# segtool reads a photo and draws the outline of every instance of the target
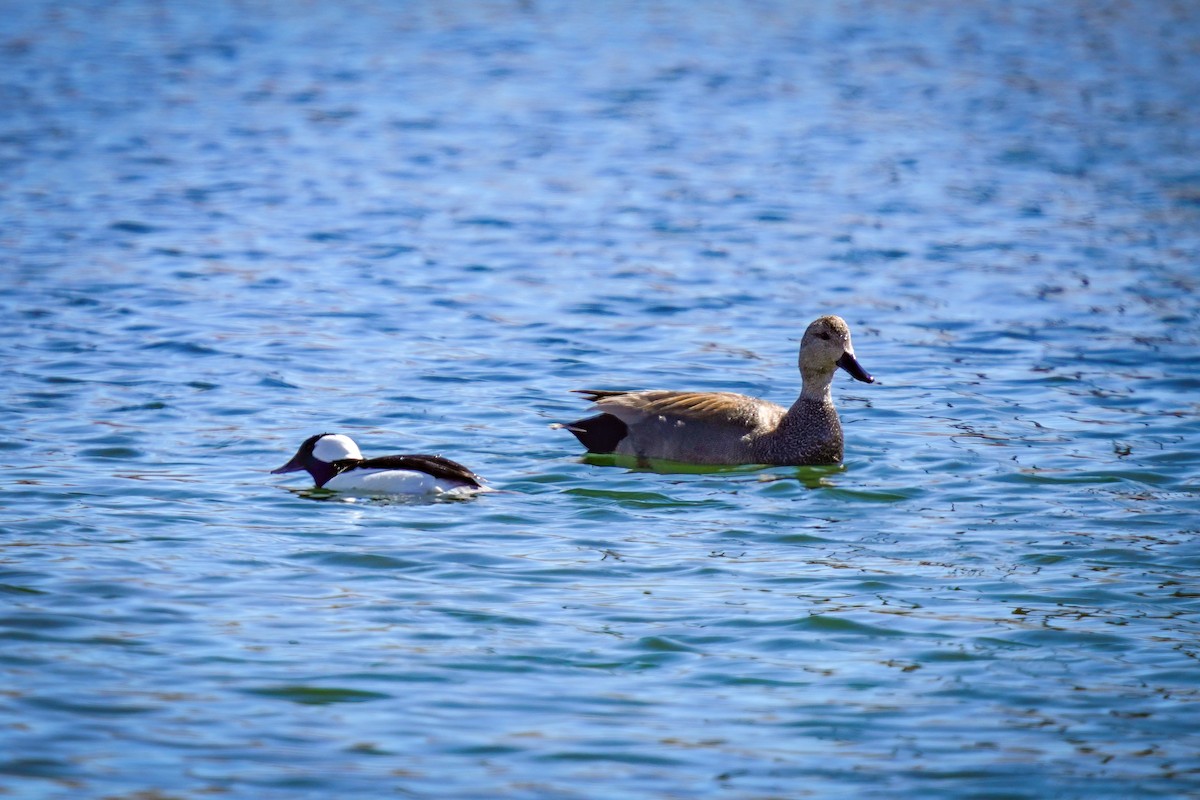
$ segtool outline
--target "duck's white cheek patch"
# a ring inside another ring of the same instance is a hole
[[[358,447],[349,437],[341,435],[327,435],[317,441],[313,449],[313,457],[328,463],[343,459],[361,459],[362,455]]]

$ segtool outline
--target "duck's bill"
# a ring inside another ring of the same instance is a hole
[[[837,366],[843,369],[855,379],[862,382],[869,383],[873,383],[874,379],[870,374],[866,372],[851,353],[844,353],[837,362]]]
[[[304,466],[298,453],[298,455],[281,467],[271,470],[269,474],[283,474],[303,470]]]

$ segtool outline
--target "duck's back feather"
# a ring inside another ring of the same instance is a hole
[[[438,479],[459,482],[468,486],[481,487],[481,478],[462,464],[440,456],[424,454],[408,454],[404,455],[391,455],[359,460],[354,459],[332,462],[339,474],[349,469],[360,470],[405,470],[425,473]]]
[[[702,392],[655,390],[624,392],[600,390],[581,390],[595,405],[596,409],[617,417],[630,426],[652,419],[709,425],[726,425],[742,429],[745,434],[762,427],[775,424],[787,410],[770,402],[731,392]]]

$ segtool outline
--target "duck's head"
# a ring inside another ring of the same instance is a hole
[[[858,381],[873,383],[874,379],[856,360],[852,344],[849,326],[842,318],[834,315],[827,315],[817,319],[808,326],[802,339],[799,357],[799,367],[806,384],[812,380],[816,386],[827,387],[838,367],[842,368]]]
[[[362,460],[362,455],[357,445],[350,437],[339,434],[324,433],[312,436],[305,440],[291,460],[284,465],[271,471],[272,474],[280,474],[303,470],[307,470],[320,485],[324,482],[321,478],[332,469],[328,465],[336,461],[349,459]]]

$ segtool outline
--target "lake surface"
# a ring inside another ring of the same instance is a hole
[[[1180,798],[1200,789],[1200,6],[1183,2],[651,2],[130,2],[5,3],[0,21],[0,356],[4,390],[0,504],[0,797],[172,800],[207,798]],[[730,389],[789,403],[797,393],[796,348],[806,323],[825,312],[846,317],[873,385],[834,380],[847,440],[844,466],[665,473],[584,462],[572,436],[548,426],[585,413],[574,388]],[[462,502],[386,501],[312,495],[301,476],[269,476],[311,433],[350,433],[368,455],[434,451],[467,463],[503,491]]]

